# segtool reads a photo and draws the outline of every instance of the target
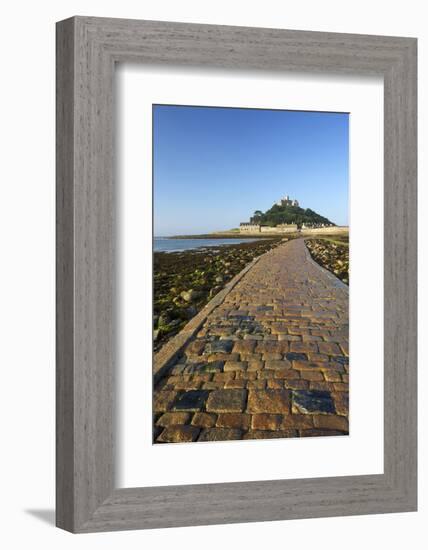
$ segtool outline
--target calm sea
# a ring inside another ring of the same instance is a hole
[[[243,239],[237,238],[231,238],[223,239],[219,238],[195,239],[190,238],[188,239],[173,239],[166,237],[154,237],[154,252],[175,252],[196,249],[215,246],[220,246],[236,244],[244,242],[250,242],[260,240],[256,238],[247,238]]]

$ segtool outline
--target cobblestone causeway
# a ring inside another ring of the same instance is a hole
[[[164,377],[157,383],[154,393],[154,439],[155,443],[343,435],[348,434],[348,289],[311,261],[303,239],[296,239],[283,244],[262,256],[225,298],[224,302],[210,313],[202,326]]]

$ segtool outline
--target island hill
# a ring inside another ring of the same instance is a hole
[[[293,233],[297,231],[332,228],[338,227],[327,218],[308,208],[303,210],[296,199],[292,199],[287,195],[274,204],[271,208],[264,213],[260,210],[256,210],[248,222],[244,222],[240,223],[239,232],[244,234],[251,233]]]
[[[327,218],[321,215],[309,208],[305,209],[301,207],[296,199],[291,199],[288,195],[275,203],[270,209],[263,213],[262,211],[256,210],[248,222],[241,222],[238,228],[227,230],[221,230],[199,235],[178,235],[168,238],[175,239],[185,239],[230,238],[236,238],[239,233],[239,238],[254,237],[279,237],[283,234],[307,235],[318,234],[332,235],[341,234],[347,234],[350,229],[346,226],[338,226]]]

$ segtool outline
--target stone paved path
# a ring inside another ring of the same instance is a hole
[[[154,395],[154,439],[155,443],[172,442],[275,438],[307,436],[342,435],[348,434],[348,290],[334,277],[318,267],[310,258],[302,238],[284,244],[265,254],[229,293],[223,303],[211,312],[203,325],[165,376],[156,385]]]

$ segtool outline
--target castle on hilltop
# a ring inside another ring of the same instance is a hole
[[[287,233],[294,232],[298,230],[298,224],[284,224],[286,223],[279,224],[274,227],[258,223],[258,220],[253,216],[250,220],[250,222],[244,222],[240,223],[240,229],[239,227],[241,233],[260,233],[264,232],[273,233]],[[293,206],[298,207],[299,205],[298,201],[294,199],[290,199],[289,195],[287,195],[275,203],[275,205],[280,206]]]
[[[299,208],[295,213],[291,210],[291,216],[288,217],[289,220],[294,219],[297,223],[276,223],[276,225],[269,223],[263,223],[263,218],[267,216],[257,209],[249,222],[241,222],[239,229],[240,233],[293,233],[299,231],[317,231],[335,226],[326,219],[309,210],[304,212]],[[275,206],[280,207],[299,207],[299,203],[296,199],[292,199],[287,195],[274,204],[271,210],[275,210]],[[312,220],[315,215],[318,219],[308,222],[307,217]],[[302,216],[306,212],[306,219]],[[274,217],[276,212],[273,212]]]
[[[299,205],[298,201],[295,199],[290,199],[290,198],[287,194],[286,196],[275,203],[278,206],[294,206],[298,207]]]

